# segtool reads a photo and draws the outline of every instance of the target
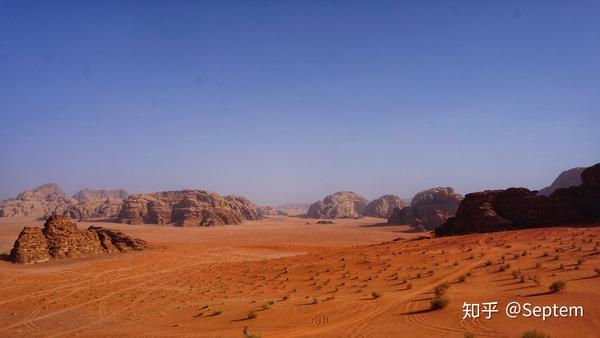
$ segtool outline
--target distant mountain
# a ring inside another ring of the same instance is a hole
[[[128,197],[128,192],[122,189],[110,190],[94,190],[85,188],[79,191],[73,196],[78,202],[90,202],[107,199],[124,199]]]
[[[306,203],[287,203],[289,204],[285,204],[275,207],[278,210],[284,211],[289,215],[296,215],[305,214],[309,208],[310,204]]]
[[[53,183],[47,183],[21,193],[15,198],[4,200],[0,205],[0,217],[19,217],[23,216],[30,217],[47,217],[54,212],[64,212],[68,206],[75,201],[69,198],[63,190],[57,185]]]
[[[582,172],[587,168],[585,167],[577,167],[562,172],[553,182],[550,186],[544,188],[538,191],[537,195],[542,196],[550,196],[555,190],[563,188],[567,188],[581,185],[582,181],[581,176]]]
[[[368,202],[368,200],[356,193],[349,191],[341,191],[334,194],[326,196],[323,200],[311,204],[307,212],[306,216],[310,218],[323,218],[327,219],[342,218],[355,218],[363,216],[365,208]]]

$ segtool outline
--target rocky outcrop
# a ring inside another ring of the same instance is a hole
[[[311,204],[308,210],[307,217],[312,218],[326,218],[330,219],[341,218],[355,218],[360,217],[364,214],[364,210],[368,201],[363,197],[353,192],[347,191],[342,191],[326,197],[321,201]]]
[[[263,206],[256,208],[257,212],[257,213],[260,217],[269,216],[286,216],[288,212],[274,208],[270,206]]]
[[[376,199],[369,202],[366,206],[364,211],[364,215],[367,216],[385,218],[389,218],[395,208],[401,209],[406,207],[406,202],[399,197],[394,195],[388,194]]]
[[[245,198],[237,196],[229,196],[223,197],[218,194],[202,190],[183,190],[131,195],[126,199],[118,216],[118,221],[122,223],[137,224],[149,223],[153,224],[183,226],[206,226],[226,224],[238,224],[245,220],[254,220],[259,218],[252,202]]]
[[[287,203],[289,204],[285,204],[277,206],[276,209],[280,210],[284,212],[288,215],[297,215],[306,214],[310,205],[311,204],[295,203]]]
[[[523,188],[512,188],[504,190],[491,190],[468,194],[460,205],[455,217],[451,218],[435,230],[437,236],[455,235],[471,233],[564,225],[586,224],[600,222],[600,163],[584,170],[581,175],[582,182],[580,186],[558,189],[548,197],[544,196],[536,196],[536,192]]]
[[[585,167],[577,167],[562,172],[553,182],[550,186],[544,188],[538,191],[537,195],[544,196],[550,196],[555,190],[563,188],[567,188],[581,185],[581,175]]]
[[[16,198],[3,201],[0,205],[0,217],[23,217],[21,216],[32,217],[45,218],[54,213],[60,213],[64,212],[69,204],[73,203],[73,200],[68,197],[56,184],[48,183],[26,191],[19,194]]]
[[[146,241],[131,237],[119,231],[100,227],[90,227],[84,231],[78,229],[75,223],[71,222],[66,216],[51,215],[42,228],[26,227],[22,230],[11,251],[10,258],[13,262],[22,264],[46,261],[50,259],[60,259],[76,257],[86,257],[109,253],[123,252],[133,250],[141,250],[147,247]]]
[[[82,220],[98,218],[107,219],[116,219],[120,212],[123,203],[122,199],[107,198],[103,200],[87,201],[69,205],[66,209],[65,213],[70,217],[74,219]]]
[[[411,206],[403,208],[394,208],[391,215],[388,220],[388,224],[396,224],[401,225],[408,224],[420,228],[431,230],[445,222],[446,220],[454,215],[463,197],[450,187],[438,187],[419,192],[415,195],[411,201]]]
[[[76,192],[73,196],[79,203],[86,202],[104,201],[108,199],[113,200],[124,200],[128,195],[127,191],[122,189],[110,190],[99,190],[83,189]]]

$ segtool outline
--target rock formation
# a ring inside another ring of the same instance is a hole
[[[72,196],[80,203],[84,202],[88,202],[103,201],[108,199],[115,200],[124,200],[128,195],[127,191],[122,189],[110,190],[100,190],[82,189]]]
[[[363,214],[368,201],[363,197],[353,192],[346,191],[342,191],[326,197],[321,201],[311,204],[307,213],[307,217],[312,218],[327,218],[331,219],[338,218],[354,218],[361,217]]]
[[[463,198],[463,196],[455,192],[453,188],[449,187],[438,187],[419,192],[415,195],[411,201],[411,206],[403,208],[395,208],[388,220],[388,224],[409,224],[419,228],[422,227],[428,230],[432,230],[446,221],[450,217],[454,216],[459,204]]]
[[[278,216],[276,215],[282,216],[286,216],[288,212],[274,208],[270,206],[262,206],[257,208],[256,207],[257,213],[260,217],[267,216]]]
[[[238,224],[245,220],[256,220],[258,216],[252,202],[245,198],[237,196],[229,196],[223,197],[215,193],[202,190],[183,190],[131,195],[126,199],[118,216],[118,221],[122,223],[137,224],[150,223],[164,225],[169,224],[177,226],[205,226],[225,224]]]
[[[394,208],[402,209],[406,206],[406,202],[398,196],[392,195],[385,195],[369,202],[366,206],[364,211],[364,215],[367,216],[385,218],[389,218],[392,213]]]
[[[119,214],[123,203],[123,199],[108,198],[103,200],[87,201],[69,205],[66,209],[65,213],[72,218],[75,219],[81,220],[97,218],[110,219],[115,219]]]
[[[437,236],[455,235],[471,233],[563,225],[585,224],[600,222],[600,163],[584,170],[581,175],[582,182],[580,186],[558,189],[548,197],[544,196],[536,196],[536,192],[523,188],[512,188],[504,190],[492,190],[468,194],[460,205],[455,217],[449,219],[435,230]]]
[[[79,230],[75,223],[71,222],[66,216],[51,215],[42,228],[26,227],[22,230],[11,251],[10,258],[14,263],[32,263],[44,261],[51,259],[59,259],[75,257],[87,257],[107,253],[123,252],[133,250],[141,250],[147,247],[146,242],[140,239],[130,237],[119,231],[100,227],[90,227],[85,231]]]
[[[558,189],[571,187],[575,186],[579,186],[581,183],[581,175],[585,167],[577,167],[562,172],[553,182],[551,185],[540,190],[536,195],[545,196],[550,196],[554,191]]]
[[[16,198],[3,201],[0,204],[0,217],[18,217],[23,216],[32,217],[45,218],[55,212],[60,213],[64,212],[69,204],[74,202],[55,184],[51,183],[47,183],[30,190],[20,193]]]
[[[306,214],[310,205],[311,204],[293,203],[287,203],[289,204],[280,205],[275,208],[284,212],[288,215],[297,215]]]

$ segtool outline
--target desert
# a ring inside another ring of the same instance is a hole
[[[1,0],[0,9],[0,338],[80,337],[85,338],[145,337],[168,338],[600,338],[600,319],[600,1],[330,1],[213,1],[165,0],[135,1]]]

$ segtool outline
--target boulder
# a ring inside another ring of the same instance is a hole
[[[398,208],[394,208],[388,220],[388,224],[393,224],[402,225],[406,224],[425,229],[432,230],[446,221],[446,220],[454,215],[463,197],[459,194],[451,187],[436,187],[418,193],[412,198],[410,207]]]
[[[122,223],[137,224],[149,223],[153,224],[183,226],[206,226],[228,224],[238,224],[245,220],[255,220],[259,218],[252,202],[241,196],[229,196],[223,197],[216,193],[202,190],[183,190],[131,195],[125,200],[118,216],[118,221]]]
[[[403,209],[406,205],[406,202],[398,196],[388,194],[371,201],[367,204],[364,211],[364,215],[367,216],[385,218],[389,218],[395,208]]]
[[[123,252],[133,250],[141,250],[147,247],[146,241],[131,237],[119,231],[100,227],[91,227],[86,230],[79,230],[76,224],[72,222],[65,216],[55,214],[50,216],[44,225],[43,229],[39,228],[26,227],[22,230],[11,251],[10,258],[13,262],[22,264],[46,261],[50,259],[60,259],[76,257],[88,257],[108,253]]]
[[[525,188],[511,188],[504,190],[491,190],[468,194],[460,205],[455,217],[450,218],[435,230],[437,236],[457,235],[470,233],[500,231],[504,230],[565,225],[587,224],[600,222],[600,163],[584,170],[581,175],[581,186],[557,189],[549,196],[542,196]]]
[[[343,191],[327,196],[321,201],[311,204],[306,215],[309,218],[325,218],[329,219],[342,218],[357,218],[363,216],[364,210],[368,201],[363,197],[353,192],[347,191]]]

